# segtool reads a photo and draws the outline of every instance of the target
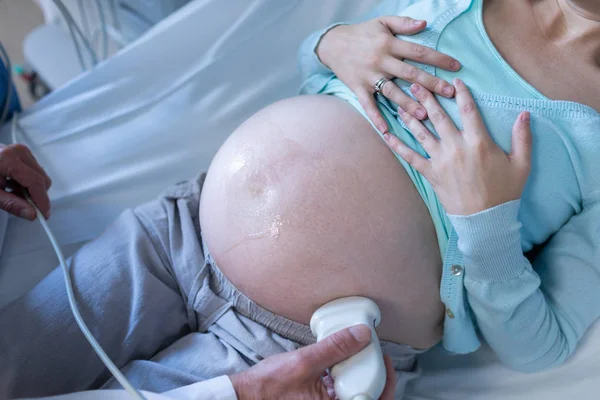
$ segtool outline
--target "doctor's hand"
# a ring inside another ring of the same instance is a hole
[[[451,57],[424,46],[399,39],[394,35],[413,35],[425,29],[427,23],[406,17],[394,16],[384,16],[357,24],[336,26],[323,35],[316,49],[317,55],[357,97],[361,105],[373,123],[381,133],[388,131],[388,125],[378,109],[374,96],[376,83],[382,78],[399,78],[412,83],[418,83],[432,91],[445,97],[453,97],[455,88],[448,83],[403,61],[410,60],[452,71],[460,70],[460,63]],[[381,94],[417,118],[423,120],[427,114],[426,109],[403,92],[391,79],[381,86]]]
[[[389,147],[424,176],[431,184],[447,213],[457,215],[471,215],[521,197],[530,172],[532,140],[529,112],[523,112],[517,117],[512,129],[512,150],[508,155],[496,144],[488,132],[468,88],[462,81],[455,79],[456,91],[456,99],[465,131],[459,131],[431,93],[421,86],[413,85],[410,90],[427,109],[432,123],[439,136],[439,140],[418,120],[399,109],[401,117],[413,135],[429,155],[429,159],[423,157],[415,152],[393,135],[385,134],[384,137]]]
[[[338,332],[317,343],[292,352],[275,355],[266,359],[244,372],[230,376],[233,385],[239,400],[280,399],[335,399],[331,377],[324,375],[327,369],[357,353],[369,344],[371,336],[371,330],[365,325],[357,325]],[[396,383],[395,374],[390,358],[386,356],[385,361],[387,378],[385,388],[381,400],[393,400]]]
[[[24,188],[28,191],[33,201],[47,219],[50,214],[50,202],[46,191],[51,187],[52,181],[38,163],[31,152],[26,146],[17,144],[6,146],[0,144],[0,209],[4,210],[16,216],[31,220],[35,219],[36,215],[34,207],[24,198],[22,191]],[[18,185],[14,185],[15,181]]]

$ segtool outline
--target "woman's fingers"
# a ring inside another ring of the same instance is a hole
[[[438,67],[450,71],[455,71],[459,70],[461,66],[459,61],[445,54],[439,52],[428,47],[413,43],[404,41],[398,39],[393,42],[392,52],[396,57],[405,58],[425,64]],[[395,35],[412,35],[422,31],[427,26],[427,22],[423,20],[415,20],[409,17],[395,16],[385,16],[379,18],[380,22],[386,27]]]
[[[391,51],[394,56],[419,62],[420,63],[437,67],[450,71],[457,71],[460,69],[461,65],[459,61],[445,54],[439,52],[431,48],[414,43],[398,39],[393,42]]]
[[[451,98],[455,93],[455,88],[447,82],[428,73],[415,66],[409,64],[392,57],[386,57],[382,63],[382,69],[391,75],[412,83],[418,83],[427,88],[427,89],[444,97]],[[412,45],[407,42],[400,42],[400,45]]]
[[[513,126],[512,135],[512,150],[509,156],[514,161],[523,168],[523,172],[528,175],[531,167],[532,137],[530,123],[530,112],[522,112],[517,118]]]
[[[384,133],[389,131],[389,129],[386,121],[383,117],[378,107],[375,99],[372,93],[366,90],[357,90],[356,92],[358,100],[360,104],[373,124],[380,133]]]
[[[459,110],[464,132],[465,138],[476,139],[486,141],[492,141],[471,94],[466,85],[459,79],[454,79],[454,83],[456,88],[456,99]]]
[[[392,80],[385,82],[381,89],[381,94],[402,108],[415,117],[421,120],[425,119],[427,115],[426,109],[420,104],[416,101],[404,93]]]
[[[455,137],[459,135],[459,131],[432,93],[418,84],[413,84],[410,89],[411,91],[428,112],[429,118],[441,139]]]
[[[395,136],[389,133],[384,134],[384,139],[389,148],[393,151],[424,176],[428,178],[431,165],[430,161],[425,158],[410,148]]]
[[[408,113],[403,110],[399,107],[398,112],[400,116],[409,129],[411,133],[417,140],[428,154],[433,155],[436,153],[440,144],[439,140],[419,121]]]
[[[426,21],[422,20],[416,20],[409,17],[399,16],[383,16],[378,18],[379,21],[395,35],[412,35],[417,33],[423,30],[427,25]]]

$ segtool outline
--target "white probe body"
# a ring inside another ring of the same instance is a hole
[[[348,359],[332,367],[330,373],[334,380],[334,387],[336,395],[340,400],[375,400],[379,399],[384,389],[386,380],[386,371],[379,340],[376,333],[375,328],[379,325],[381,318],[380,310],[372,300],[364,297],[353,296],[339,299],[330,302],[319,308],[313,315],[310,322],[311,329],[318,342],[332,334],[348,327],[359,324],[364,324],[370,327],[372,332],[370,343],[361,351]]]

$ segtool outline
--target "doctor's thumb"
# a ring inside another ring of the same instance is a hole
[[[369,344],[371,337],[371,329],[366,325],[361,324],[350,327],[337,332],[327,337],[316,344],[303,348],[304,356],[311,360],[312,366],[320,373],[338,363],[347,359],[357,353]]]

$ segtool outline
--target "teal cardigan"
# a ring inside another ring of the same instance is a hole
[[[443,345],[449,351],[459,353],[473,352],[480,346],[477,329],[504,363],[521,371],[536,371],[561,364],[573,353],[586,330],[600,315],[600,114],[592,108],[574,102],[526,99],[475,91],[474,96],[490,133],[498,145],[507,151],[511,148],[511,126],[520,111],[531,111],[533,136],[532,171],[522,198],[470,216],[449,216],[453,226],[443,266],[440,295],[447,309],[444,325]],[[436,48],[440,34],[447,25],[469,7],[472,0],[384,0],[361,21],[384,15],[401,15],[428,21],[428,28],[423,32],[403,39]],[[314,49],[327,28],[309,35],[302,46],[299,57],[304,80],[301,93],[318,93],[335,75],[317,59]],[[441,103],[455,122],[461,127],[455,100],[439,98]],[[435,75],[435,67],[412,63]],[[409,95],[408,83],[398,80],[399,86]],[[388,103],[381,101],[379,107],[387,107],[395,113]],[[485,82],[479,82],[479,87],[486,87]],[[482,64],[497,62],[491,59]]]

